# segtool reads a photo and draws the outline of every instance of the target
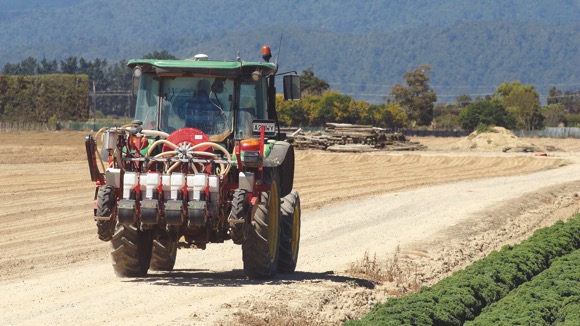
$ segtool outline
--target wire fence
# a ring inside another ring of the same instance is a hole
[[[52,129],[49,128],[47,123],[25,122],[4,122],[0,121],[0,131],[6,132],[23,131],[48,131]]]
[[[21,122],[4,122],[0,121],[0,132],[44,131],[59,130],[84,131],[96,131],[103,127],[121,126],[131,121],[131,119],[126,117],[115,120],[113,119],[98,119],[91,121],[73,121],[57,122],[54,126],[47,123]],[[571,138],[580,139],[580,128],[574,127],[548,127],[541,130],[513,130],[514,134],[519,137],[558,138]],[[471,132],[456,130],[426,130],[404,129],[387,129],[387,133],[400,133],[409,137],[467,137]],[[323,127],[304,127],[302,131],[322,131]]]
[[[531,130],[533,131],[526,130],[514,131],[515,134],[520,137],[531,137],[554,138],[573,138],[580,139],[580,128],[574,127],[548,127],[542,130]]]

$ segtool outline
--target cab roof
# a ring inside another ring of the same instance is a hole
[[[237,77],[243,75],[248,75],[257,70],[261,71],[262,75],[268,75],[275,74],[277,70],[277,65],[272,63],[264,62],[225,61],[199,60],[190,59],[174,60],[140,59],[133,59],[128,61],[127,66],[133,69],[138,66],[145,72],[154,72],[160,75],[167,74],[171,75],[175,74],[210,75],[229,77]]]

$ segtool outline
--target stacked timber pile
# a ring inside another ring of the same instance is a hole
[[[289,141],[293,143],[295,148],[300,149],[321,149],[333,151],[348,152],[359,152],[372,151],[377,149],[390,150],[417,150],[424,149],[426,147],[416,142],[410,142],[402,133],[389,133],[384,129],[366,125],[341,124],[335,123],[327,123],[324,131],[304,133],[301,128],[292,132],[288,136]]]
[[[368,125],[355,125],[349,124],[327,123],[326,125],[325,132],[330,136],[329,141],[333,144],[339,144],[343,145],[348,144],[369,144],[373,143],[376,139],[377,135],[374,131],[372,126]]]
[[[328,136],[321,133],[323,132],[310,132],[305,134],[300,127],[295,133],[288,135],[289,142],[293,143],[294,147],[298,149],[321,149],[325,150],[328,146]]]

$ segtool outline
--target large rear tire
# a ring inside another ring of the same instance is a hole
[[[152,246],[152,251],[150,267],[151,270],[160,271],[169,271],[173,270],[176,260],[176,256],[177,252],[178,244],[177,236],[174,236],[170,233],[163,229],[159,229],[156,233],[156,237],[153,241]]]
[[[253,216],[252,227],[249,231],[246,239],[242,245],[244,268],[245,275],[250,279],[261,278],[266,278],[274,276],[278,267],[280,239],[280,220],[279,222],[280,213],[279,178],[277,168],[264,168],[264,183],[270,185],[270,190],[262,193],[260,202],[254,206],[252,214]]]
[[[150,266],[152,251],[152,246],[153,242],[151,230],[141,230],[137,225],[125,225],[117,224],[114,234],[111,241],[112,251],[111,253],[113,262],[113,267],[116,274],[121,277],[136,277],[145,276]]]
[[[301,219],[300,198],[297,190],[293,190],[282,199],[281,210],[281,219],[282,233],[280,243],[280,253],[278,271],[285,273],[292,273],[295,271],[298,258],[300,235]]]
[[[97,228],[97,233],[100,240],[105,241],[111,241],[114,231],[114,216],[113,216],[115,205],[117,200],[116,198],[115,187],[108,185],[99,188],[97,199],[97,207],[95,217],[110,217],[110,220],[99,220],[96,222]]]

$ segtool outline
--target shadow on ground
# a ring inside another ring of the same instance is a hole
[[[274,278],[266,279],[248,280],[245,276],[243,270],[239,269],[229,271],[215,272],[209,270],[191,269],[178,269],[168,272],[150,272],[147,277],[139,278],[126,279],[125,282],[130,282],[149,283],[153,285],[172,286],[214,287],[237,287],[249,285],[266,284],[274,285],[299,283],[304,281],[317,282],[329,281],[329,282],[350,284],[371,289],[375,287],[374,283],[368,280],[335,274],[333,271],[321,272],[317,272],[297,271],[291,274],[277,274]]]

